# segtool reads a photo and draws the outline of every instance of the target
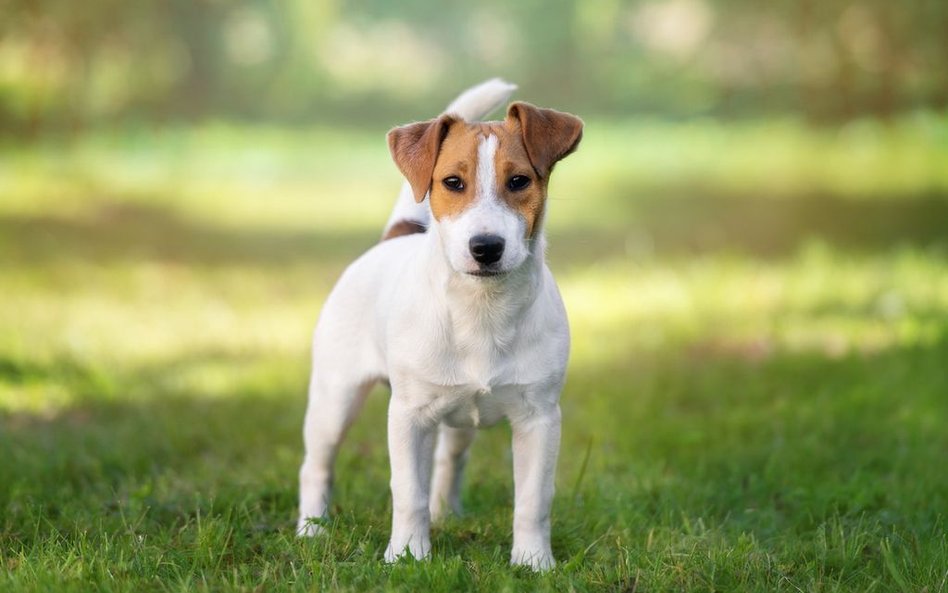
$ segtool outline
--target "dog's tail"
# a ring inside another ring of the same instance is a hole
[[[504,104],[517,88],[514,84],[496,78],[484,82],[467,90],[460,95],[445,109],[444,113],[450,114],[469,122],[479,121]],[[403,184],[393,210],[383,232],[383,240],[409,234],[425,232],[430,220],[430,208],[427,201],[420,203],[416,202],[410,185],[406,181]]]
[[[517,88],[515,84],[510,83],[498,78],[494,78],[469,89],[462,93],[445,109],[445,113],[454,115],[466,121],[479,121],[503,105]]]

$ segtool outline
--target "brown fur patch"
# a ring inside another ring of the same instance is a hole
[[[434,170],[434,176],[430,192],[432,213],[438,220],[457,216],[473,203],[479,190],[477,186],[478,147],[481,141],[492,134],[497,138],[498,144],[494,159],[495,179],[494,190],[510,207],[520,213],[526,222],[527,236],[533,236],[542,217],[546,193],[547,180],[539,176],[529,158],[518,122],[509,120],[504,122],[491,122],[471,124],[459,123],[453,125],[443,143]],[[512,191],[507,188],[508,179],[516,175],[522,175],[531,179],[530,185],[521,191]],[[451,191],[442,184],[443,180],[452,176],[458,176],[464,184],[464,189],[460,192]]]
[[[506,119],[502,122],[468,123],[445,116],[438,119],[398,128],[389,133],[389,144],[396,162],[411,183],[416,199],[420,201],[428,191],[433,216],[439,220],[456,216],[473,204],[479,192],[477,186],[478,144],[491,134],[499,139],[494,164],[496,173],[494,191],[525,219],[527,236],[533,236],[542,223],[549,176],[554,164],[574,150],[582,137],[583,122],[574,116],[552,110],[538,108],[523,102],[510,104]],[[519,191],[511,191],[507,186],[509,179],[521,174],[531,180],[529,186]],[[456,176],[463,182],[463,189],[455,192],[444,186],[444,179]]]
[[[499,141],[495,157],[496,188],[500,197],[523,217],[526,224],[526,237],[532,237],[540,226],[545,205],[547,192],[547,179],[538,175],[530,160],[522,139],[519,128],[509,121],[505,121],[496,134]],[[508,190],[507,183],[513,176],[525,176],[531,180],[530,185],[519,191]]]
[[[539,108],[524,102],[514,102],[508,107],[506,123],[517,123],[521,131],[524,146],[534,167],[540,176],[547,178],[554,164],[575,150],[581,140],[584,126],[583,121],[573,115],[549,109]]]
[[[457,120],[449,115],[442,115],[438,119],[410,124],[392,129],[387,136],[390,151],[396,164],[411,185],[416,202],[422,202],[431,184],[433,170],[441,144],[451,127]]]
[[[405,219],[397,222],[387,229],[381,239],[383,241],[394,238],[413,234],[424,233],[427,231],[427,227],[422,223],[412,220]]]
[[[479,140],[483,135],[481,129],[482,124],[472,124],[458,122],[452,125],[443,142],[434,167],[433,176],[429,197],[433,216],[439,220],[456,216],[472,204],[476,196],[476,176],[477,154]],[[456,175],[462,182],[464,187],[461,191],[453,191],[444,186],[443,180]]]

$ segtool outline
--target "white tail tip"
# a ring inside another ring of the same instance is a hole
[[[506,103],[518,86],[498,78],[494,78],[486,81],[467,90],[455,99],[447,108],[445,112],[459,117],[466,121],[477,121],[483,119],[492,112]]]

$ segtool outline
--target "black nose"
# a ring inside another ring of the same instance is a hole
[[[473,236],[470,240],[469,245],[470,251],[474,259],[479,263],[487,265],[495,263],[501,259],[505,245],[505,241],[502,237],[491,234],[480,234]]]

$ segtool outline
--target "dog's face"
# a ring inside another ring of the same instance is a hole
[[[422,201],[427,193],[451,267],[457,272],[482,277],[503,275],[519,267],[528,257],[532,240],[542,225],[549,175],[555,163],[573,151],[581,139],[583,123],[575,116],[518,102],[511,105],[504,122],[467,123],[447,115],[434,120],[396,128],[389,133],[389,145],[395,161],[412,186],[416,200]]]

